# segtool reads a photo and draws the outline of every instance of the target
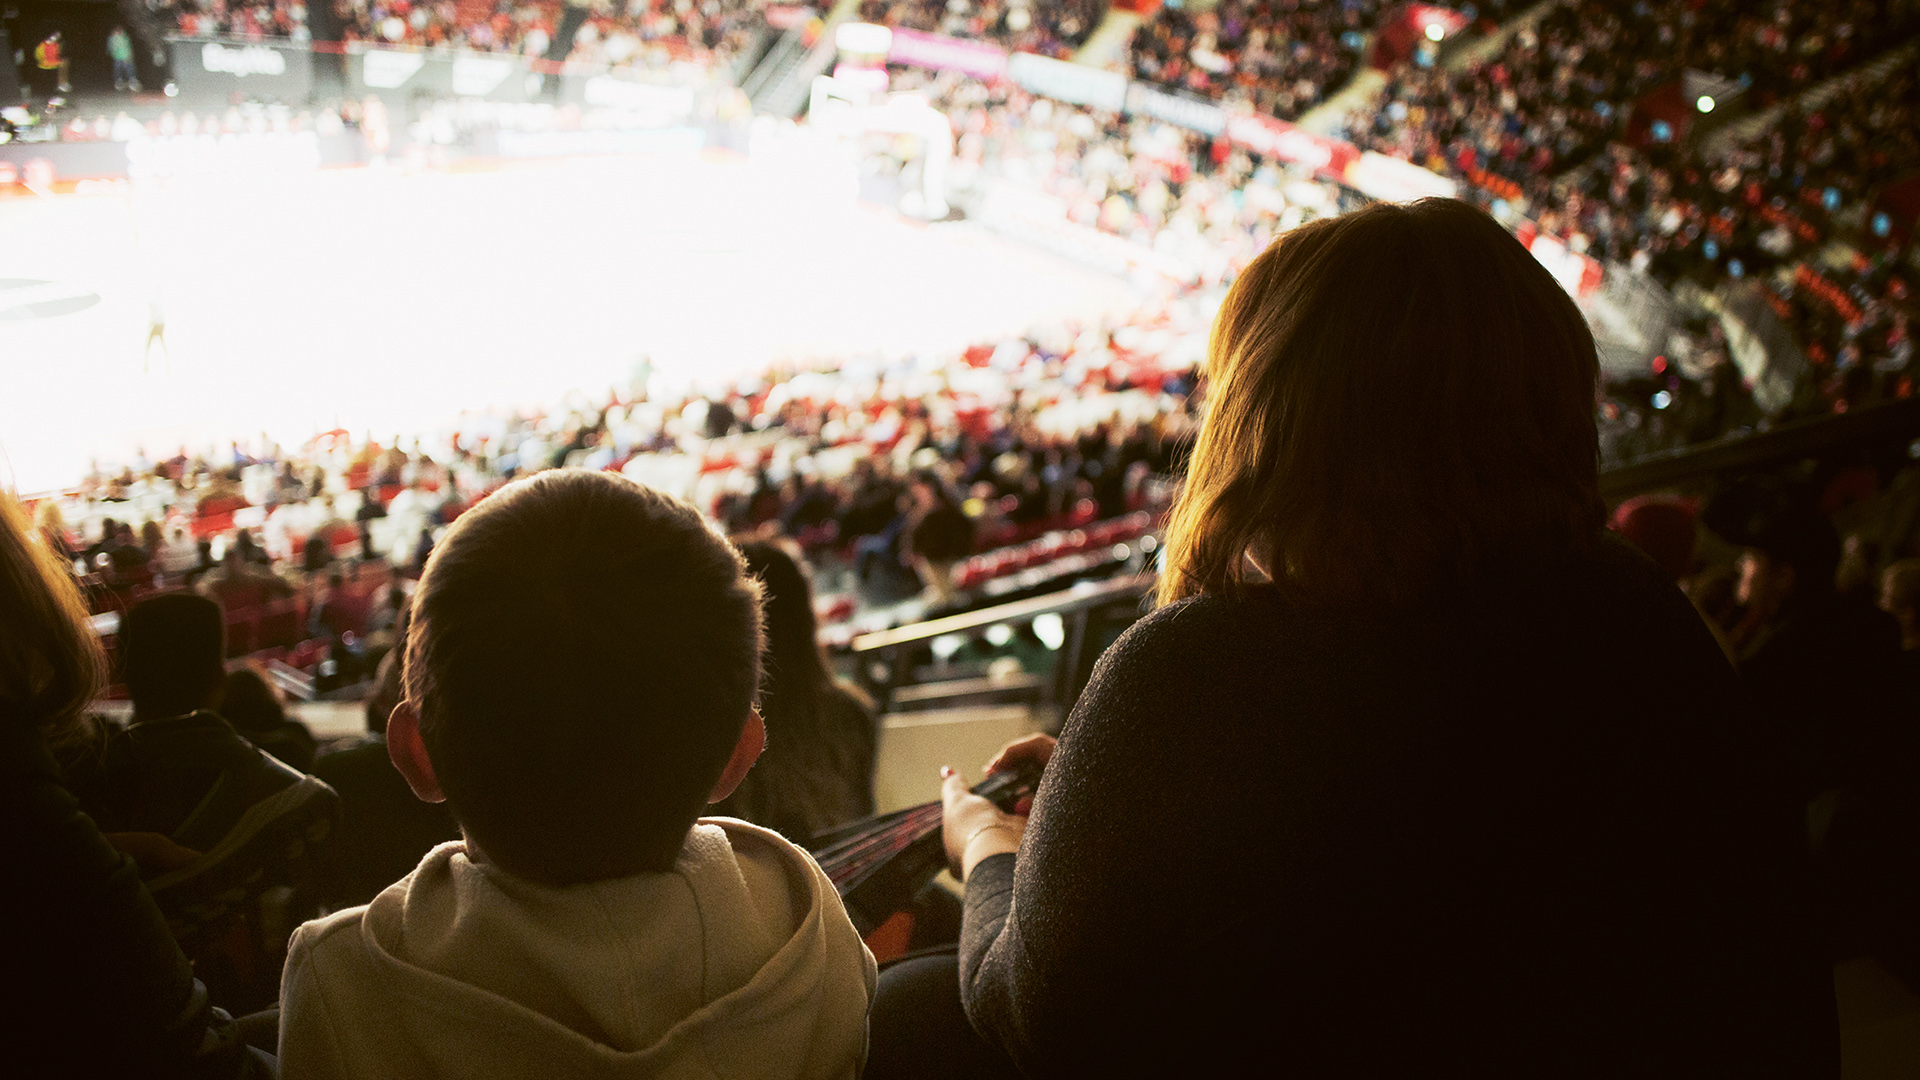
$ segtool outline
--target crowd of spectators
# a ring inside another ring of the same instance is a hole
[[[344,41],[404,47],[449,48],[547,58],[562,18],[562,5],[556,2],[438,0],[343,0],[336,5]],[[759,17],[756,9],[735,0],[675,0],[669,3],[634,3],[593,11],[579,28],[566,60],[618,67],[637,62],[657,48],[674,57],[726,57],[739,48]],[[157,0],[153,12],[189,35],[220,35],[251,40],[286,39],[304,43],[312,37],[307,5],[295,0]]]
[[[1915,135],[1920,83],[1911,70],[1899,70],[1881,82],[1850,87],[1811,110],[1790,109],[1781,123],[1717,160],[1640,150],[1616,142],[1559,190],[1542,217],[1542,227],[1570,236],[1589,253],[1645,272],[1668,289],[1686,283],[1711,291],[1731,281],[1752,280],[1816,370],[1808,406],[1829,412],[1912,393],[1911,222],[1898,228],[1877,200],[1890,182],[1908,179],[1920,168],[1920,144]]]
[[[1538,21],[1514,31],[1496,55],[1460,69],[1410,67],[1398,74],[1384,102],[1348,119],[1351,135],[1373,148],[1469,177],[1485,173],[1514,185],[1538,202],[1552,180],[1625,136],[1638,99],[1694,70],[1713,76],[1754,103],[1770,103],[1880,53],[1920,29],[1920,8],[1902,1],[1840,5],[1782,2],[1758,11],[1735,5],[1708,7],[1584,0],[1554,6]]]
[[[1363,147],[1406,159],[1459,180],[1483,198],[1523,205],[1542,231],[1619,272],[1640,271],[1669,291],[1685,282],[1708,292],[1749,280],[1813,365],[1791,412],[1835,412],[1912,393],[1910,223],[1896,223],[1875,202],[1889,184],[1910,177],[1920,164],[1916,130],[1917,82],[1909,68],[1894,69],[1883,81],[1861,80],[1812,107],[1789,106],[1781,120],[1745,142],[1711,156],[1681,148],[1664,121],[1634,120],[1635,102],[1690,70],[1706,72],[1756,106],[1783,99],[1884,52],[1920,29],[1920,10],[1907,3],[1831,5],[1781,3],[1756,11],[1586,1],[1557,7],[1512,35],[1496,56],[1462,70],[1407,68],[1397,72],[1378,105],[1349,117],[1347,134]],[[1724,334],[1691,334],[1680,354],[1664,353],[1646,380],[1646,390],[1686,404],[1692,418],[1635,416],[1690,439],[1718,435],[1734,373],[1726,371]]]
[[[379,657],[364,655],[372,636],[391,628],[405,599],[390,598],[387,575],[363,575],[356,565],[372,559],[404,576],[421,568],[439,530],[481,497],[512,478],[562,465],[623,472],[691,498],[735,535],[786,536],[829,565],[842,561],[861,572],[858,584],[877,602],[931,587],[926,559],[946,564],[973,551],[1032,537],[1040,530],[1120,517],[1150,498],[1149,477],[1165,473],[1192,425],[1189,373],[1163,369],[1158,359],[1174,338],[1196,334],[1206,314],[1178,301],[1153,319],[1079,329],[1061,326],[938,361],[854,362],[840,370],[778,373],[712,397],[650,398],[631,391],[526,414],[473,416],[441,440],[358,441],[336,431],[292,452],[272,445],[136,461],[92,473],[71,494],[41,502],[38,523],[47,540],[99,581],[98,605],[117,606],[152,588],[189,585],[247,611],[290,601],[277,645],[315,637],[363,646],[335,659],[367,675]],[[331,623],[326,598],[336,591],[356,604],[351,621]],[[960,510],[965,536],[955,541],[941,508]]]
[[[371,1047],[381,1010],[382,979],[342,969],[339,948],[321,958],[318,943],[327,930],[309,923],[296,943],[282,1000],[279,967],[290,926],[324,908],[366,903],[400,875],[422,866],[404,889],[431,890],[436,866],[463,866],[464,850],[420,858],[457,831],[444,810],[409,799],[408,788],[432,795],[436,779],[401,767],[411,752],[456,764],[510,772],[519,764],[494,744],[467,760],[448,755],[445,728],[423,743],[418,706],[426,646],[409,655],[406,691],[394,655],[415,579],[450,524],[512,480],[563,466],[625,475],[687,496],[729,534],[744,540],[749,562],[728,566],[728,581],[700,596],[704,606],[759,597],[754,588],[776,588],[766,602],[775,662],[770,720],[812,695],[834,701],[835,731],[790,723],[774,730],[820,739],[816,760],[783,768],[777,739],[759,785],[714,788],[724,808],[785,829],[797,838],[871,811],[873,717],[869,704],[834,683],[818,656],[807,584],[773,584],[800,575],[790,549],[839,564],[876,597],[923,590],[942,604],[954,598],[953,564],[970,552],[1045,528],[1114,518],[1150,501],[1150,478],[1176,472],[1200,418],[1191,372],[1163,361],[1210,320],[1190,295],[1144,317],[1086,327],[1050,328],[950,357],[891,362],[853,360],[832,371],[776,371],[708,395],[661,393],[649,377],[593,400],[578,395],[544,411],[472,417],[444,436],[376,441],[334,431],[292,451],[269,443],[96,468],[73,492],[38,503],[34,542],[93,586],[95,607],[121,611],[116,647],[135,723],[103,731],[97,765],[68,742],[67,716],[32,717],[31,766],[9,770],[15,786],[38,794],[14,803],[35,812],[36,842],[60,827],[70,849],[91,845],[94,878],[49,878],[32,924],[59,927],[66,954],[31,959],[54,972],[54,1005],[107,988],[171,1021],[164,1033],[181,1056],[218,1057],[222,1075],[240,1075],[244,1048],[209,1000],[239,1009],[281,1002],[287,1010],[279,1050],[291,1060],[318,1060],[316,1026],[355,1046]],[[1754,744],[1786,750],[1765,801],[1792,809],[1791,834],[1819,862],[1812,916],[1819,937],[1816,970],[1827,960],[1869,954],[1910,985],[1920,981],[1911,905],[1915,895],[1912,694],[1920,627],[1920,472],[1860,466],[1829,473],[1805,490],[1727,484],[1703,509],[1683,499],[1638,500],[1621,507],[1613,523],[1680,585],[1739,674],[1683,648],[1671,648],[1665,667],[1700,661],[1722,698],[1649,695],[1682,724],[1701,720],[1686,711],[1699,704],[1721,716],[1753,723],[1741,732]],[[1592,160],[1594,183],[1549,189],[1540,197],[1542,229],[1582,236],[1581,250],[1638,267],[1666,285],[1707,285],[1750,275],[1768,280],[1777,306],[1821,372],[1820,392],[1838,403],[1909,392],[1911,303],[1898,244],[1839,269],[1815,258],[1842,228],[1877,232],[1869,216],[1880,186],[1920,164],[1914,132],[1915,80],[1909,71],[1880,89],[1858,89],[1787,123],[1716,167],[1619,148],[1572,117],[1548,126],[1546,169]],[[1195,281],[1205,288],[1230,281],[1281,232],[1337,207],[1322,190],[1230,147],[1151,119],[1117,117],[1032,97],[1017,89],[943,77],[917,87],[953,119],[959,142],[955,178],[966,183],[1003,184],[1060,202],[1067,220],[1183,260],[1207,263]],[[366,741],[328,756],[286,712],[271,669],[250,663],[227,671],[227,658],[310,637],[326,640],[326,677],[353,670],[372,681]],[[549,706],[555,685],[570,693],[597,676],[612,701],[632,697],[630,674],[598,652],[609,636],[577,614],[600,581],[576,574],[566,605],[532,587],[537,623],[532,644],[493,629],[503,655],[588,671],[588,679],[529,677],[530,700]],[[871,960],[836,922],[838,994],[808,995],[864,1019],[874,992]],[[1730,412],[1743,407],[1717,326],[1708,330],[1686,386]],[[1150,691],[1094,691],[1093,706],[1138,709],[1150,719],[1172,713],[1145,707],[1144,693],[1191,695],[1168,706],[1205,700],[1204,664],[1140,682]],[[573,530],[514,566],[553,574],[583,546],[620,548],[628,522],[612,520]],[[1703,757],[1667,759],[1634,746],[1619,759],[1653,763],[1659,781],[1699,794],[1708,782],[1673,765],[1702,764],[1727,747],[1702,739]],[[1813,69],[1840,45],[1754,65],[1756,85]],[[529,513],[525,486],[494,501],[520,508],[519,536],[568,508],[557,498]],[[226,866],[248,873],[247,911],[236,934],[226,882],[214,875]],[[363,1004],[356,1016],[338,1020],[314,1005],[322,980]],[[1551,635],[1525,645],[1574,672],[1583,654]],[[1466,115],[1514,117],[1520,93],[1505,91],[1470,105]],[[1261,843],[1292,844],[1293,834],[1251,811],[1231,817],[1251,824]],[[1666,919],[1675,900],[1636,885],[1621,896]],[[524,872],[503,862],[465,884],[468,898]],[[1279,651],[1246,661],[1229,650],[1226,676],[1263,676]],[[1021,837],[1014,831],[1011,847],[987,855],[986,877],[1011,876]],[[134,938],[145,951],[112,950],[100,927],[123,930],[139,923],[151,932]],[[1714,657],[1706,635],[1674,594],[1692,638],[1659,637]],[[755,712],[725,769],[736,785],[735,762],[758,753]],[[861,1020],[836,1024],[849,1061],[868,1045]],[[981,833],[1013,826],[989,824],[968,833],[955,862],[964,877],[985,864],[967,857]],[[542,775],[536,789],[597,792],[592,769],[581,767],[579,785]],[[759,656],[758,618],[745,617],[733,643],[744,656]],[[1493,674],[1510,675],[1503,652],[1472,649],[1453,646]],[[1582,610],[1576,628],[1625,656],[1632,634],[1598,634]],[[755,659],[725,673],[746,688],[730,706],[736,716],[751,698]],[[1719,56],[1741,58],[1755,28],[1736,21]],[[630,954],[597,940],[578,949],[591,962],[617,964]],[[830,772],[855,778],[832,798],[800,789]],[[1498,867],[1526,886],[1541,874],[1531,863],[1501,858]],[[1457,711],[1463,721],[1485,709],[1484,679],[1464,680],[1473,709]],[[676,579],[714,564],[667,552]],[[749,851],[767,838],[738,829],[719,847]],[[708,681],[664,669],[641,681],[651,694],[675,676],[690,684]],[[1244,649],[1248,634],[1216,634],[1204,651]],[[145,983],[100,976],[148,959]],[[1368,654],[1331,641],[1332,671]],[[1812,16],[1808,34],[1834,37],[1841,17]],[[463,787],[458,804],[471,833],[479,798]],[[414,1026],[398,1044],[416,1053],[434,1041]],[[1165,846],[1129,845],[1125,855],[1164,861]],[[65,889],[79,896],[87,886],[91,903],[54,910]],[[517,911],[499,924],[509,930],[545,926]],[[39,691],[43,664],[26,666],[35,704],[50,695]],[[1067,735],[1054,776],[1073,766],[1074,734]],[[579,851],[605,846],[592,831],[573,830]],[[701,525],[681,521],[682,532],[723,549]],[[346,926],[374,925],[376,916],[349,907]],[[1248,715],[1266,716],[1274,697],[1254,694]],[[1232,723],[1236,737],[1270,735],[1260,724]],[[1190,1026],[1177,1026],[1171,1042],[1190,1055]],[[1263,46],[1250,31],[1227,38],[1256,53]],[[546,488],[612,481],[590,475],[562,479]],[[836,740],[852,751],[851,762],[828,763]],[[1342,703],[1372,700],[1349,687],[1331,696]],[[588,42],[605,45],[624,31],[596,29]],[[598,720],[591,708],[561,708],[563,717]],[[974,985],[942,969],[945,991]],[[1322,932],[1296,920],[1280,920],[1288,933]],[[501,1044],[533,1056],[529,1041],[502,1037]],[[76,713],[99,686],[77,685]],[[657,666],[662,649],[626,650]],[[1030,875],[1044,836],[1021,857]],[[1638,867],[1634,844],[1608,844]],[[371,930],[335,940],[370,943],[380,936]],[[795,851],[791,868],[801,881],[809,864]],[[1763,29],[1797,26],[1792,17],[1755,24]],[[762,585],[734,587],[750,566]],[[1557,910],[1527,895],[1528,914]],[[1531,994],[1535,984],[1502,984],[1503,992]],[[1663,752],[1674,753],[1673,724],[1663,729]],[[1267,904],[1268,890],[1252,890],[1245,905]],[[1574,941],[1549,929],[1543,939],[1570,948]],[[1061,782],[1053,806],[1081,789]],[[616,554],[605,565],[630,569],[636,561]],[[1160,935],[1141,932],[1134,940],[1163,947]],[[577,885],[584,879],[557,877],[537,885]],[[514,701],[523,726],[537,710]],[[453,620],[436,614],[431,624],[443,635]],[[605,794],[630,801],[629,776],[619,789]],[[503,814],[499,819],[544,821],[538,814]],[[111,1010],[105,1018],[117,1025],[133,1010]],[[386,740],[389,717],[398,729],[391,754]],[[519,636],[528,628],[489,612]],[[478,573],[455,558],[450,574]],[[1648,947],[1664,961],[1683,950]],[[1106,671],[1128,671],[1126,651]],[[1529,768],[1501,769],[1503,776],[1533,776]],[[1247,753],[1238,759],[1251,770],[1263,756]],[[1214,1010],[1210,1001],[1194,1009],[1196,1022]],[[111,887],[118,906],[94,902]],[[1278,91],[1260,107],[1282,110]],[[1229,553],[1237,565],[1249,553],[1245,546]],[[453,910],[422,901],[418,912]],[[1691,948],[1702,939],[1681,935],[1674,940]],[[539,630],[561,640],[548,651]],[[1684,800],[1674,819],[1692,822]],[[1356,1013],[1371,1024],[1379,1014],[1370,1008]],[[17,531],[9,502],[3,526]],[[1434,660],[1402,656],[1408,668]],[[1545,280],[1516,247],[1515,258]],[[629,619],[642,603],[619,605]],[[280,918],[249,925],[269,910]],[[510,592],[494,574],[493,593]],[[1233,848],[1235,874],[1245,849]],[[968,904],[981,905],[978,883]],[[1749,1013],[1742,1024],[1765,1026]],[[721,937],[740,928],[713,927]]]
[[[671,4],[648,5],[630,4],[623,10],[593,11],[576,34],[568,61],[619,68],[661,58],[702,58],[721,66],[743,49],[761,20],[757,9],[737,0],[678,0]]]
[[[959,148],[951,179],[956,190],[977,186],[1017,189],[1053,200],[1052,212],[1080,225],[1148,246],[1191,272],[1191,281],[1201,288],[1229,281],[1278,234],[1346,207],[1340,188],[1251,155],[1241,148],[1141,115],[1119,116],[1036,97],[1008,85],[990,85],[948,74],[931,78],[910,70],[895,73],[895,88],[924,94],[951,117]],[[1612,386],[1600,413],[1603,461],[1612,464],[1752,426],[1762,418],[1731,359],[1725,332],[1715,321],[1702,320],[1680,339],[1691,348],[1674,351],[1668,369]],[[1667,405],[1656,409],[1648,403],[1664,389]]]
[[[922,94],[949,116],[956,134],[956,159],[950,179],[957,190],[1001,185],[1054,200],[1065,220],[1152,248],[1185,274],[1190,286],[1205,290],[1228,282],[1280,233],[1341,208],[1339,189],[1272,162],[1262,162],[1230,143],[1142,115],[1122,116],[1034,96],[1008,83],[988,84],[947,73],[935,77],[907,70],[896,74],[894,88]]]
[[[436,3],[411,3],[407,0],[352,0],[341,8],[343,40],[377,44],[426,47],[448,46],[486,52],[518,53],[537,59],[547,54],[559,11],[558,6],[533,3],[495,5],[490,11],[483,6],[477,10],[452,0]]]
[[[289,0],[212,0],[204,4],[194,0],[148,0],[147,8],[155,20],[188,36],[224,36],[254,41],[281,39],[303,42],[312,40],[307,5]]]
[[[866,22],[965,39],[989,41],[1011,50],[1068,58],[1097,28],[1106,12],[1106,0],[1018,0],[861,0],[860,17]]]
[[[1226,0],[1201,12],[1167,4],[1135,32],[1129,59],[1136,79],[1213,98],[1228,98],[1290,122],[1343,86],[1362,64],[1367,40],[1385,6],[1374,0],[1349,0],[1324,4],[1285,0]]]
[[[337,5],[344,40],[405,47],[454,48],[546,58],[562,18],[560,3],[507,0],[476,4],[470,0],[343,0]],[[716,57],[722,62],[743,47],[762,18],[757,6],[735,0],[637,1],[593,9],[577,31],[566,60],[621,67],[662,48],[670,56]],[[1100,23],[1106,6],[1098,0],[1058,0],[1040,4],[958,0],[865,0],[860,17],[874,23],[997,43],[1010,49],[1070,57]],[[308,10],[300,0],[156,0],[154,14],[190,35],[222,35],[251,40],[311,40]]]

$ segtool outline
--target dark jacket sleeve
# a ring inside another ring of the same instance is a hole
[[[10,1042],[9,1055],[46,1056],[62,1075],[81,1075],[101,1066],[127,1069],[126,1075],[240,1075],[252,1060],[227,1016],[211,1008],[205,989],[170,934],[162,914],[143,886],[135,862],[114,848],[72,798],[40,733],[24,724],[4,724],[0,823],[11,864],[4,889],[8,963],[22,966],[14,984],[24,993],[9,1010],[30,1034]]]
[[[1196,836],[1191,823],[1206,820],[1208,783],[1167,776],[1169,762],[1204,763],[1207,725],[1187,722],[1216,704],[1198,693],[1199,651],[1210,636],[1210,614],[1185,604],[1160,610],[1135,625],[1104,655],[1064,730],[1036,797],[1020,854],[982,860],[967,881],[960,954],[963,1003],[974,1026],[1034,1076],[1124,1056],[1131,1041],[1119,1034],[1141,1003],[1132,999],[1137,988],[1174,977],[1187,954],[1220,929],[1207,923],[1191,883],[1215,879],[1237,856],[1231,830]]]

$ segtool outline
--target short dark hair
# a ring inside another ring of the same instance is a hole
[[[157,719],[193,712],[215,702],[224,679],[225,625],[222,609],[215,600],[183,590],[151,597],[133,606],[121,623],[117,640],[122,678],[139,719]]]
[[[287,721],[284,704],[278,691],[261,668],[249,663],[227,672],[220,704],[221,714],[237,729],[243,732],[263,732],[272,730]]]
[[[488,858],[517,877],[548,884],[567,884],[670,869],[738,739],[758,689],[762,644],[760,592],[735,549],[690,506],[614,474],[556,469],[507,485],[456,520],[431,556],[416,591],[404,662],[405,696],[417,712],[427,752],[454,814]]]
[[[1206,415],[1169,528],[1161,601],[1234,590],[1252,580],[1247,556],[1257,555],[1280,587],[1317,602],[1397,606],[1537,560],[1555,560],[1597,537],[1606,512],[1598,492],[1595,399],[1598,365],[1593,338],[1570,297],[1527,251],[1485,213],[1455,200],[1429,199],[1407,206],[1381,204],[1292,230],[1255,259],[1232,287],[1214,323],[1206,369]]]
[[[1782,511],[1761,520],[1750,540],[1750,546],[1765,554],[1771,560],[1791,567],[1795,571],[1794,594],[1804,596],[1834,592],[1836,575],[1842,556],[1843,543],[1830,519],[1812,506],[1791,504]]]

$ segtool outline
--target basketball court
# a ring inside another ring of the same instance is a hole
[[[920,224],[856,200],[852,162],[790,146],[747,157],[716,150],[567,160],[442,171],[372,168],[208,174],[159,182],[88,184],[74,194],[0,200],[0,480],[28,493],[72,485],[95,457],[106,464],[268,436],[290,447],[335,426],[382,439],[450,431],[463,410],[556,406],[572,391],[595,397],[629,380],[643,356],[666,383],[722,382],[788,359],[951,352],[1056,320],[1089,320],[1127,306],[1127,284],[962,223]]]

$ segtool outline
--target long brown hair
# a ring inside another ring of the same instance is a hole
[[[878,734],[871,703],[860,690],[836,680],[820,647],[811,586],[805,570],[789,553],[774,543],[751,541],[738,546],[749,570],[762,584],[768,645],[760,706],[767,730],[766,751],[731,796],[708,812],[756,821],[798,840],[873,813],[873,774]]]
[[[88,609],[69,568],[34,532],[25,511],[11,494],[0,492],[0,714],[6,722],[38,726],[51,744],[69,741],[88,733],[83,711],[104,686],[106,667],[102,648],[88,623]]]
[[[1283,588],[1313,602],[1394,606],[1534,560],[1560,555],[1595,534],[1606,514],[1598,492],[1594,395],[1599,365],[1591,335],[1571,299],[1537,261],[1486,214],[1455,200],[1427,199],[1407,207],[1383,204],[1295,229],[1258,257],[1232,287],[1215,321],[1204,378],[1208,410],[1168,532],[1167,569],[1158,586],[1162,604],[1204,593],[1230,593],[1265,573]]]

